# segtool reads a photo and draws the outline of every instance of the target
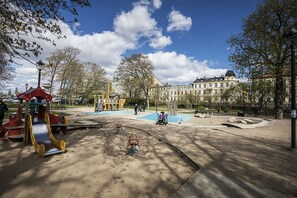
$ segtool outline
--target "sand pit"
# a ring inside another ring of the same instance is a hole
[[[63,154],[42,158],[37,155],[31,146],[24,147],[22,143],[5,143],[0,146],[1,150],[0,157],[0,184],[0,197],[114,197],[170,197],[197,169],[193,167],[176,152],[163,142],[139,130],[134,131],[141,138],[141,146],[137,156],[130,156],[125,154],[128,137],[132,130],[125,128],[121,134],[116,135],[112,125],[107,125],[102,128],[84,129],[70,131],[67,135],[58,135],[56,139],[62,139],[66,140],[67,146],[67,152]]]

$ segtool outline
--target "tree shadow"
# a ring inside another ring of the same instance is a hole
[[[151,136],[139,129],[134,129],[134,132],[138,134],[141,140],[141,146],[137,156],[130,156],[125,154],[128,138],[131,132],[130,128],[124,127],[123,133],[116,135],[112,124],[97,129],[89,128],[68,131],[67,135],[61,134],[54,134],[57,140],[65,140],[67,152],[63,154],[42,158],[38,156],[30,145],[25,147],[21,144],[15,147],[9,144],[1,149],[1,154],[0,164],[2,164],[0,169],[1,181],[0,187],[2,190],[0,195],[13,197],[22,196],[29,196],[33,192],[43,192],[46,196],[49,192],[51,196],[62,196],[58,193],[64,192],[63,196],[75,196],[79,197],[87,195],[94,197],[109,197],[118,193],[120,197],[168,197],[174,193],[197,169],[192,168],[185,159],[168,145],[157,138]]]
[[[191,158],[204,170],[204,177],[211,181],[212,188],[217,190],[216,192],[227,197],[266,196],[270,196],[271,194],[296,196],[297,178],[297,171],[294,167],[297,162],[294,152],[289,152],[283,149],[281,145],[277,145],[277,140],[272,144],[264,143],[252,138],[247,138],[232,134],[214,130],[206,131],[202,129],[189,129],[185,130],[180,127],[176,127],[168,126],[166,133],[158,128],[150,127],[150,132],[158,136],[159,138],[171,143],[187,154]],[[192,190],[204,196],[207,191],[199,186],[192,186]],[[141,127],[139,123],[138,127]]]

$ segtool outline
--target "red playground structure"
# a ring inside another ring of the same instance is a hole
[[[13,140],[19,139],[17,140],[23,139],[24,144],[30,143],[30,126],[36,122],[40,121],[44,121],[47,113],[51,130],[52,131],[59,131],[66,134],[68,121],[64,115],[50,114],[50,104],[52,100],[52,96],[48,94],[39,86],[36,88],[32,88],[25,92],[17,95],[17,99],[19,100],[18,108],[16,112],[9,115],[9,121],[1,126],[0,127],[0,140],[3,140],[6,134],[8,139]]]

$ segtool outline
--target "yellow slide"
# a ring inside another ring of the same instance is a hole
[[[43,157],[46,156],[62,153],[66,151],[66,144],[64,140],[59,141],[55,139],[51,131],[49,115],[46,112],[44,120],[35,122],[32,123],[32,119],[30,115],[29,120],[29,129],[31,141],[33,146],[38,154]]]

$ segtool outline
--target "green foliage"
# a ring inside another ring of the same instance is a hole
[[[149,90],[154,81],[154,77],[153,72],[154,68],[151,62],[148,58],[148,57],[142,54],[135,54],[128,58],[123,58],[119,65],[118,65],[116,73],[117,77],[120,81],[122,86],[127,93],[125,94],[131,97],[139,97],[143,94],[144,98],[148,99],[148,96]]]
[[[233,63],[233,67],[243,76],[251,77],[256,74],[260,77],[264,73],[269,74],[276,79],[274,100],[275,104],[275,109],[282,109],[284,98],[284,90],[283,77],[289,70],[290,43],[284,36],[288,30],[297,25],[297,0],[266,0],[257,7],[256,11],[244,19],[242,27],[243,32],[232,36],[228,41],[232,50],[229,60]]]

